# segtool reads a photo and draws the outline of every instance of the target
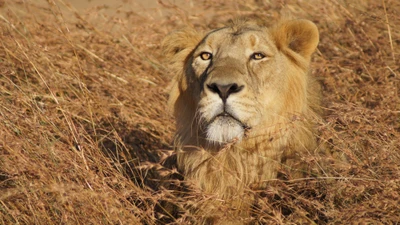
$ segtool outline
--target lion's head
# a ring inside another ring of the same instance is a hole
[[[271,29],[252,21],[237,21],[226,27],[212,31],[203,37],[190,30],[179,31],[172,34],[163,42],[168,56],[172,58],[175,76],[170,96],[169,103],[173,110],[177,121],[178,134],[181,144],[201,146],[208,148],[217,147],[234,141],[241,142],[255,135],[267,134],[269,128],[281,129],[279,124],[286,123],[294,116],[303,114],[307,110],[308,104],[308,66],[311,54],[315,51],[319,38],[318,31],[315,25],[307,20],[294,20],[279,23]]]
[[[317,100],[318,85],[309,77],[308,70],[311,54],[315,51],[319,39],[318,30],[312,22],[305,20],[283,21],[272,27],[267,27],[254,21],[239,20],[225,27],[212,31],[204,36],[198,34],[190,29],[178,31],[169,35],[163,44],[167,57],[171,59],[174,78],[171,88],[169,103],[177,122],[177,132],[176,139],[178,168],[183,172],[185,176],[205,192],[212,193],[225,200],[226,204],[234,207],[231,220],[220,219],[227,213],[222,210],[217,210],[221,201],[212,201],[205,203],[199,215],[207,214],[217,224],[233,224],[240,217],[247,216],[252,201],[241,196],[251,187],[261,187],[267,180],[276,178],[279,167],[292,168],[301,176],[309,169],[309,163],[303,163],[301,153],[314,152],[317,148],[313,126],[313,120],[318,117],[314,105],[318,105]]]

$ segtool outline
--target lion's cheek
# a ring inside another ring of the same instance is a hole
[[[201,76],[205,71],[207,68],[209,64],[208,60],[207,62],[202,61],[204,62],[198,62],[200,61],[195,59],[192,64],[191,70],[192,69],[197,78]]]

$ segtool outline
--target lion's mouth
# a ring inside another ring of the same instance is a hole
[[[239,141],[245,136],[245,132],[251,128],[237,118],[231,114],[227,112],[222,112],[214,117],[209,123],[207,127],[207,139],[212,143],[220,143],[220,144],[233,142],[234,140]]]
[[[211,120],[209,124],[213,123],[215,120],[220,119],[224,121],[230,122],[232,120],[238,123],[245,129],[249,129],[249,127],[239,119],[234,116],[231,114],[227,112],[223,112],[217,115]]]

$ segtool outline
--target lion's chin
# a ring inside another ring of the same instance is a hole
[[[209,143],[216,145],[223,145],[229,143],[240,141],[243,137],[245,132],[244,125],[235,119],[229,116],[218,116],[208,125],[207,130],[207,139]]]

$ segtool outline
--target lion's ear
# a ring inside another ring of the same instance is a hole
[[[169,59],[173,61],[184,61],[184,60],[196,46],[200,42],[201,38],[200,34],[197,33],[194,29],[190,28],[187,28],[173,32],[166,36],[161,45],[163,50],[164,56]]]
[[[272,30],[272,35],[279,50],[285,51],[287,48],[299,54],[308,60],[317,47],[319,40],[319,34],[317,26],[312,22],[308,20],[292,20],[290,21],[285,21],[278,25]]]

